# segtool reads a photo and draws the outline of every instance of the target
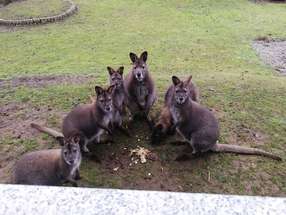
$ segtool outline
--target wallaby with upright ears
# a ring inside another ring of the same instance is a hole
[[[94,142],[100,143],[101,136],[105,131],[112,135],[112,132],[110,128],[110,124],[112,120],[113,116],[113,104],[112,97],[114,86],[112,85],[106,89],[96,86],[95,89],[97,97],[95,101],[90,104],[80,105],[76,107],[64,118],[62,126],[62,130],[63,134],[46,127],[33,123],[31,126],[42,132],[43,132],[55,137],[60,136],[68,137],[75,133],[80,134],[80,143],[81,147],[84,152],[89,152],[87,144]]]
[[[16,184],[41,185],[60,185],[66,182],[70,182],[73,186],[77,186],[76,180],[80,179],[79,169],[81,162],[81,152],[79,143],[80,141],[80,136],[74,133],[71,137],[67,138],[61,137],[56,137],[61,146],[61,149],[53,149],[37,151],[32,152],[24,154],[15,164],[13,177],[12,178],[12,182]]]
[[[168,88],[165,94],[164,99],[164,105],[161,111],[159,118],[154,127],[152,131],[151,139],[151,143],[154,144],[158,144],[161,140],[162,138],[166,137],[167,134],[174,134],[175,132],[175,127],[173,122],[172,115],[170,109],[172,105],[172,101],[173,95],[175,91],[175,87],[172,83]],[[191,100],[196,102],[199,103],[199,91],[195,84],[192,81],[192,75],[190,75],[186,80],[182,81],[189,90],[190,94],[189,95]],[[181,80],[177,77],[173,76],[179,81]]]
[[[122,126],[123,120],[123,116],[125,112],[126,101],[126,97],[124,88],[123,73],[124,67],[122,66],[115,70],[112,68],[108,66],[107,69],[109,73],[109,79],[110,85],[114,85],[116,87],[113,91],[112,97],[114,109],[113,107],[113,114],[112,123],[111,123],[113,128],[117,128],[121,131],[127,135],[130,135],[128,131]]]
[[[171,111],[172,118],[176,127],[176,131],[191,145],[192,149],[192,153],[201,153],[209,151],[218,152],[228,152],[240,154],[246,154],[259,155],[269,157],[277,160],[281,160],[281,157],[265,151],[259,149],[227,144],[219,144],[217,143],[219,136],[219,125],[217,120],[212,112],[208,109],[197,103],[193,101],[190,97],[190,91],[188,87],[184,82],[180,81],[177,77],[173,76],[172,79],[175,88],[174,93],[172,98]]]
[[[147,120],[149,126],[152,126],[151,120],[149,114],[151,108],[156,100],[156,95],[154,83],[152,78],[148,69],[147,60],[148,54],[146,50],[138,57],[135,53],[130,53],[129,55],[132,62],[132,68],[124,80],[124,84],[127,98],[127,104],[128,108],[133,116],[139,113],[143,113],[144,116]]]

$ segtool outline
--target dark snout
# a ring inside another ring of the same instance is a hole
[[[110,112],[112,109],[112,107],[110,106],[108,106],[104,109],[108,112]]]
[[[182,104],[185,103],[186,98],[183,96],[178,96],[177,99],[176,99],[178,104]]]
[[[135,77],[139,82],[143,81],[144,78],[143,71],[140,70],[135,72]]]

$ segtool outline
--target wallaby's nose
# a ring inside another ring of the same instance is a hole
[[[70,164],[73,164],[74,162],[74,160],[70,160]]]
[[[183,97],[181,97],[179,98],[180,102],[183,102]]]
[[[105,110],[110,111],[111,109],[111,107],[109,106],[105,108],[107,109]]]

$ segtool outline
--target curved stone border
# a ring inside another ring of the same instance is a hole
[[[72,5],[66,11],[60,14],[52,16],[36,18],[32,18],[26,19],[16,20],[0,19],[0,27],[1,25],[10,26],[18,26],[25,25],[42,24],[51,23],[63,20],[68,17],[72,15],[78,10],[78,6],[74,4],[71,0],[66,0]]]

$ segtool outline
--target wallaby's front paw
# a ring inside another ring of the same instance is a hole
[[[82,148],[82,151],[85,153],[89,153],[90,152],[88,148],[85,146]]]

